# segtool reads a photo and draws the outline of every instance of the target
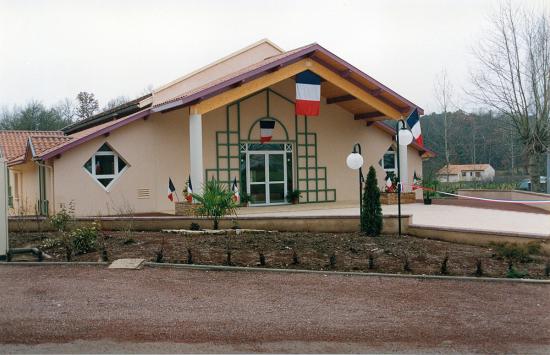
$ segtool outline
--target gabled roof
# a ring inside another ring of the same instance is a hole
[[[0,147],[2,156],[8,160],[8,165],[12,165],[25,158],[24,157],[29,137],[33,136],[50,137],[56,137],[63,136],[63,132],[59,131],[39,131],[17,130],[2,130],[0,133]]]
[[[78,145],[130,123],[138,119],[146,117],[154,112],[161,112],[188,106],[232,89],[262,76],[273,72],[306,58],[313,60],[329,70],[326,74],[333,77],[335,73],[370,95],[392,107],[404,116],[414,108],[419,108],[419,113],[423,113],[422,109],[322,47],[314,43],[299,48],[266,58],[244,68],[220,77],[215,77],[206,84],[191,88],[179,96],[159,103],[154,101],[154,94],[143,97],[65,128],[65,133],[72,133],[68,137],[38,154],[39,158],[45,160],[56,156]],[[414,143],[413,147],[430,156],[436,155],[431,151]],[[323,89],[334,94],[339,94],[338,88],[330,87]],[[383,125],[378,127],[384,129],[391,134],[396,134],[390,127]],[[186,76],[166,85],[175,85],[189,76]],[[340,103],[336,103],[349,111],[357,113]],[[354,96],[349,101],[353,107],[353,100],[358,101]],[[378,115],[376,120],[385,118]],[[150,105],[153,100],[152,107],[144,109]],[[354,107],[361,107],[356,103]]]
[[[299,48],[276,55],[220,78],[215,78],[207,84],[195,89],[186,92],[175,98],[159,103],[153,103],[153,112],[160,112],[177,108],[188,106],[236,87],[261,76],[306,58],[310,58],[358,87],[371,94],[381,101],[391,106],[405,115],[417,107],[420,114],[423,114],[423,109],[398,94],[363,72],[316,43]]]
[[[238,57],[242,54],[251,50],[256,47],[261,47],[259,46],[266,45],[271,47],[276,51],[274,52],[284,53],[285,51],[267,38],[264,38],[243,48],[238,50],[223,57],[209,64],[184,75],[178,78],[155,89],[153,92],[155,94],[167,88],[175,85],[200,73],[203,73],[214,67],[218,66],[223,63],[234,59]]]
[[[45,152],[61,145],[72,140],[74,137],[66,136],[49,136],[30,136],[28,140],[27,147],[28,147],[27,151],[28,153],[29,149],[32,154],[32,158],[39,157]]]
[[[445,166],[438,171],[437,174],[442,175],[456,175],[460,174],[464,171],[484,171],[489,168],[493,167],[489,164],[450,164],[448,167],[448,173],[447,170],[447,166]]]

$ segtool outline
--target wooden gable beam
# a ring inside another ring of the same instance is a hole
[[[354,117],[355,120],[365,120],[369,122],[381,121],[391,119],[379,112],[366,112],[368,113],[363,113],[355,114]]]
[[[374,108],[390,119],[400,119],[404,115],[397,108],[372,94],[369,89],[361,87],[351,82],[346,78],[344,78],[338,73],[332,70],[323,64],[320,63],[317,58],[314,57],[310,67],[308,69],[321,76],[336,86],[352,95],[363,102]]]
[[[227,91],[221,93],[217,95],[201,101],[191,106],[191,113],[197,113],[204,114],[213,110],[231,103],[238,100],[243,97],[247,96],[291,77],[309,68],[313,62],[309,59],[303,59],[292,64],[282,67],[275,71],[266,74],[256,79],[244,82],[239,86]]]
[[[343,96],[338,96],[325,99],[327,104],[332,104],[342,102],[353,100],[357,99],[354,96],[350,95],[341,95]]]
[[[316,58],[306,58],[282,67],[278,70],[266,74],[256,79],[244,82],[239,86],[203,100],[199,100],[190,107],[190,112],[204,114],[211,111],[236,101],[241,98],[259,91],[295,75],[305,70],[310,70],[346,92],[350,95],[376,109],[384,119],[400,119],[404,114],[390,104],[379,98],[365,88],[358,86],[317,61]]]

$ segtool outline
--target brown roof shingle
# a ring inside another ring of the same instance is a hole
[[[63,136],[63,132],[59,131],[38,131],[16,130],[2,130],[0,133],[0,147],[2,156],[6,158],[9,163],[23,157],[25,153],[28,139],[32,136],[53,137],[58,137]]]

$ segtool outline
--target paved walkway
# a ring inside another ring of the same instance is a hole
[[[500,282],[407,279],[403,278],[249,272],[213,272],[172,269],[115,270],[94,266],[7,266],[0,266],[0,288],[2,292],[0,306],[0,353],[44,353],[48,352],[97,353],[135,352],[140,353],[220,352],[323,353],[389,353],[548,353],[550,349],[549,285]]]
[[[476,230],[532,234],[550,237],[550,215],[546,214],[471,207],[447,205],[426,205],[419,203],[402,205],[402,213],[412,215],[412,223],[416,225],[457,228],[463,228]],[[332,203],[330,204],[306,204],[249,208],[240,211],[239,216],[263,216],[267,217],[276,216],[282,217],[287,216],[359,216],[359,207],[349,203]],[[383,205],[383,214],[397,214],[397,205]]]

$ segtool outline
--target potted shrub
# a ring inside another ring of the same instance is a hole
[[[301,196],[301,191],[297,189],[296,190],[292,190],[288,192],[287,196],[287,200],[289,203],[296,204],[298,203]]]
[[[240,206],[245,207],[247,207],[249,204],[250,200],[250,196],[245,192],[243,192],[240,196]]]
[[[423,200],[425,205],[431,205],[432,203],[432,198],[433,192],[431,191],[432,189],[434,190],[436,189],[436,185],[435,182],[433,183],[428,183],[424,185],[426,188],[423,192],[424,198]]]

